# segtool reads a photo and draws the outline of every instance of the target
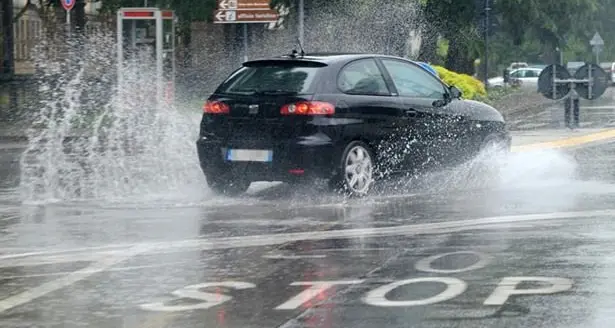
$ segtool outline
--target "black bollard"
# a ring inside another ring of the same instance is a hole
[[[573,128],[578,128],[580,127],[579,118],[580,114],[579,99],[574,99],[573,102]]]
[[[565,127],[570,128],[572,128],[571,123],[571,107],[572,99],[573,98],[569,97],[565,99],[564,103],[564,107],[565,113],[564,112],[565,118]]]

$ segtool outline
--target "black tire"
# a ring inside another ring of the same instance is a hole
[[[218,175],[214,174],[206,174],[206,177],[209,188],[216,193],[227,196],[236,196],[241,194],[245,192],[250,187],[251,182],[245,179],[242,179],[229,174],[222,174]]]
[[[373,152],[368,145],[360,141],[352,141],[346,146],[338,163],[337,173],[335,177],[331,179],[329,183],[331,188],[338,192],[351,196],[364,196],[368,194],[374,182],[376,162]]]

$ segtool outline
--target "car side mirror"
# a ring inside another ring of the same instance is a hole
[[[458,87],[452,86],[449,89],[450,94],[450,98],[453,99],[457,99],[461,98],[462,94],[462,91],[457,88]]]

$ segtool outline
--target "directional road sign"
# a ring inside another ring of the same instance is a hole
[[[538,83],[538,91],[544,96],[549,99],[557,100],[563,98],[569,93],[571,89],[571,85],[568,83],[557,84],[555,88],[555,95],[554,93],[553,82],[554,84],[553,72],[553,68],[555,68],[555,75],[557,79],[562,79],[562,80],[571,78],[570,74],[566,68],[562,66],[557,64],[553,64],[548,66],[542,70],[539,76]]]
[[[256,10],[270,10],[270,0],[218,0],[218,4],[217,8],[220,10],[241,10],[245,9]]]
[[[249,10],[216,10],[214,13],[214,23],[267,23],[276,22],[279,18],[279,13],[275,10],[264,10],[253,9]]]
[[[588,82],[582,83],[578,83],[575,85],[575,89],[579,96],[586,99],[594,99],[598,98],[603,95],[607,88],[609,83],[608,77],[605,71],[598,65],[591,63],[592,64],[587,64],[578,69],[575,73],[574,78],[581,80],[588,79],[591,71],[591,80],[593,83],[590,90]]]
[[[76,0],[62,0],[60,1],[63,7],[66,11],[69,11],[74,7],[75,3]]]
[[[279,18],[279,15],[277,11],[270,8],[270,0],[218,0],[217,5],[218,5],[217,9],[214,13],[214,23],[266,23],[277,22]]]

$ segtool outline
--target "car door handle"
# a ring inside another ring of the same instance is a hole
[[[409,117],[413,117],[417,116],[418,112],[416,110],[412,109],[406,109],[404,112],[405,116]]]

